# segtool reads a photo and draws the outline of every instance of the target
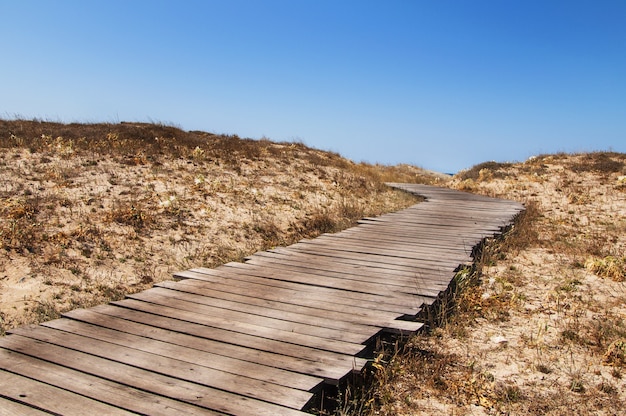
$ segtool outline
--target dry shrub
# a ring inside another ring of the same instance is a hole
[[[591,257],[585,263],[585,268],[591,272],[601,277],[609,278],[617,282],[622,282],[626,280],[626,257],[621,257],[607,256],[603,258]]]
[[[434,175],[426,173],[424,170],[415,166],[403,164],[392,166],[388,166],[377,164],[360,163],[356,164],[350,164],[346,169],[358,175],[369,178],[377,183],[387,183],[391,182],[400,183],[416,183],[431,184],[442,183],[452,178],[445,175]]]
[[[29,309],[29,313],[31,317],[30,321],[38,323],[48,321],[59,318],[61,315],[61,313],[53,302],[47,301],[38,301],[34,306]]]
[[[271,220],[266,220],[262,221],[260,220],[255,222],[253,229],[261,238],[263,242],[263,248],[265,249],[281,245],[284,241],[282,236],[284,234],[281,229],[277,226],[275,222]]]
[[[388,166],[363,163],[356,164],[347,160],[336,153],[309,148],[301,143],[275,143],[267,139],[256,140],[244,138],[234,135],[223,135],[197,131],[185,131],[175,126],[157,123],[123,122],[119,123],[67,124],[37,120],[0,120],[0,146],[5,148],[26,147],[35,152],[57,152],[62,151],[68,155],[83,152],[91,154],[107,154],[116,153],[121,157],[120,162],[127,165],[139,165],[157,161],[166,155],[188,159],[200,163],[206,161],[225,164],[236,170],[241,168],[242,160],[257,160],[270,156],[291,164],[291,160],[303,160],[319,167],[332,167],[352,173],[371,182],[377,186],[383,186],[384,182],[430,183],[441,180],[441,175],[435,176],[428,174],[422,169],[408,165]]]
[[[40,202],[38,198],[34,197],[29,197],[25,198],[10,198],[3,201],[0,210],[0,247],[7,250],[25,251],[33,253],[38,251],[39,244],[43,227],[42,223],[37,221],[36,217],[40,210]]]
[[[623,154],[611,152],[593,152],[582,155],[581,162],[573,164],[570,168],[573,171],[578,173],[583,172],[593,172],[602,174],[619,173],[624,171],[626,164],[626,156]]]
[[[399,385],[418,385],[420,389],[412,389],[404,399],[403,405],[419,410],[419,405],[413,407],[413,401],[427,400],[433,396],[452,406],[463,406],[469,402],[497,410],[505,410],[510,405],[525,399],[521,389],[515,385],[496,381],[494,375],[477,367],[455,354],[448,352],[439,343],[435,336],[419,335],[412,338],[399,353],[387,358],[385,364],[378,366],[374,362],[375,390],[366,393],[370,407],[365,407],[365,411],[357,414],[383,415],[388,416],[397,414],[394,404],[402,399],[392,387]]]
[[[513,165],[510,163],[506,163],[491,161],[478,164],[467,170],[460,172],[455,176],[461,181],[467,180],[469,179],[482,182],[483,181],[499,178],[504,178],[509,175],[505,171]]]
[[[603,357],[603,363],[607,365],[622,367],[626,364],[626,339],[622,338],[611,343],[607,349]]]
[[[303,222],[305,233],[308,234],[307,237],[311,237],[316,234],[331,233],[337,231],[338,227],[338,222],[331,215],[328,211],[322,211],[312,215]]]
[[[12,219],[22,219],[20,218],[32,219],[40,211],[40,202],[38,198],[34,197],[30,197],[26,198],[10,198],[4,201],[2,208],[0,210],[2,217]]]
[[[513,226],[501,243],[499,250],[505,252],[510,252],[514,254],[518,253],[524,249],[538,245],[540,241],[539,237],[539,233],[537,229],[537,221],[542,216],[540,204],[534,200],[529,200],[524,204],[525,208],[516,218]]]
[[[121,202],[106,214],[106,219],[109,221],[118,223],[118,224],[131,226],[137,230],[141,230],[145,229],[156,221],[153,216],[141,202]]]

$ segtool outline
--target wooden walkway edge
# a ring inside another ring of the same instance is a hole
[[[416,317],[448,288],[459,266],[472,263],[472,251],[482,240],[502,232],[525,207],[518,203],[424,185],[389,184],[425,197],[426,201],[401,211],[359,221],[360,225],[336,234],[327,234],[286,247],[255,253],[243,263],[230,263],[214,269],[199,268],[175,273],[176,281],[169,281],[111,304],[67,312],[62,318],[38,325],[19,328],[0,339],[0,415],[86,414],[119,415],[136,414],[159,415],[301,415],[315,394],[326,384],[337,384],[353,371],[361,371],[368,361],[365,353],[382,331],[411,334],[423,327]]]

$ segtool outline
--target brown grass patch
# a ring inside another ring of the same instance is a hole
[[[523,201],[527,209],[504,239],[492,242],[483,249],[472,278],[466,279],[454,296],[453,312],[440,322],[440,327],[409,342],[418,347],[412,352],[402,350],[396,357],[386,359],[390,364],[378,372],[374,391],[365,396],[377,404],[362,414],[462,415],[491,414],[567,415],[572,414],[621,414],[626,406],[626,385],[622,374],[625,336],[626,293],[623,286],[623,254],[626,249],[626,201],[620,187],[623,181],[625,154],[597,152],[589,154],[562,154],[537,156],[518,164],[484,163],[457,175],[450,185],[458,189]]]
[[[607,256],[603,258],[589,258],[585,263],[585,268],[591,272],[596,274],[601,277],[609,278],[617,282],[622,282],[626,280],[626,257],[621,257]]]
[[[0,164],[5,182],[0,197],[0,332],[18,325],[39,321],[53,315],[43,310],[62,312],[76,307],[96,304],[150,287],[153,283],[171,278],[173,272],[199,266],[210,267],[240,259],[256,251],[348,227],[363,216],[373,216],[403,208],[416,203],[418,199],[406,193],[388,188],[383,181],[436,182],[444,179],[416,167],[404,165],[394,167],[351,162],[335,153],[310,148],[300,143],[282,143],[195,131],[185,131],[175,126],[153,123],[120,123],[66,124],[33,120],[0,120]]]

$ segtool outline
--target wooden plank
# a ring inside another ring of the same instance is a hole
[[[392,220],[396,218],[409,218],[411,217],[436,221],[444,220],[453,223],[463,221],[467,221],[475,225],[484,225],[490,227],[504,225],[510,222],[511,216],[515,212],[507,212],[506,208],[499,208],[488,215],[485,215],[484,211],[476,212],[472,210],[464,209],[451,210],[446,208],[446,204],[431,203],[425,205],[430,205],[431,209],[425,209],[418,211],[408,212],[405,214],[400,212],[378,217],[387,220]]]
[[[438,204],[433,202],[416,207],[415,209],[386,214],[378,217],[365,217],[364,220],[371,221],[377,221],[387,223],[400,223],[423,224],[434,226],[449,226],[454,227],[458,226],[462,227],[479,225],[488,228],[496,227],[496,223],[500,222],[496,215],[484,216],[484,211],[476,212],[465,206],[457,208],[448,206],[450,204]],[[493,211],[501,214],[500,209]]]
[[[196,322],[183,319],[178,319],[143,311],[117,307],[113,305],[103,305],[94,308],[97,312],[174,331],[183,332],[195,336],[233,344],[292,357],[309,359],[328,366],[329,368],[334,367],[341,369],[340,373],[345,375],[355,369],[360,371],[368,361],[352,356],[285,342],[273,339],[269,339],[248,334],[208,327]],[[329,372],[335,372],[329,369]]]
[[[418,295],[435,297],[440,293],[437,288],[431,289],[427,287],[407,290],[407,287],[386,285],[384,282],[378,283],[332,277],[294,272],[283,272],[266,269],[240,263],[230,263],[219,268],[238,268],[240,273],[246,273],[261,277],[306,284],[313,286],[317,286],[348,291],[373,294],[392,297],[396,301],[405,301],[408,305],[416,303],[413,295]]]
[[[267,267],[281,270],[285,272],[301,272],[316,275],[377,283],[384,282],[385,284],[404,287],[415,288],[417,282],[415,275],[419,274],[419,281],[425,286],[435,289],[444,290],[448,285],[450,274],[436,273],[430,270],[416,270],[411,273],[393,269],[369,268],[344,263],[340,264],[331,261],[321,262],[303,262],[284,256],[268,255],[257,253],[245,259],[245,264],[260,267]]]
[[[483,222],[479,223],[468,218],[458,219],[452,219],[432,216],[428,217],[421,215],[417,216],[392,217],[366,218],[359,220],[363,223],[367,223],[379,225],[386,227],[402,227],[414,230],[436,230],[448,234],[458,230],[462,230],[471,234],[481,234],[484,232],[497,232],[501,231],[500,226],[496,224]]]
[[[189,404],[174,400],[97,377],[8,350],[0,349],[0,368],[18,375],[42,382],[95,400],[115,406],[128,411],[157,416],[180,415],[212,415],[219,414]],[[24,413],[15,411],[12,415]]]
[[[451,247],[460,246],[465,247],[468,245],[472,246],[487,237],[490,237],[494,233],[489,233],[474,235],[468,235],[460,230],[456,233],[443,233],[431,230],[409,230],[404,227],[383,227],[373,224],[360,224],[359,229],[369,232],[383,234],[390,236],[406,237],[410,238],[427,240],[435,244],[444,245]]]
[[[295,416],[303,414],[292,409],[215,389],[199,384],[171,377],[114,361],[37,340],[16,335],[12,335],[0,339],[0,346],[27,355],[35,357],[80,371],[147,391],[215,411],[228,414],[241,415],[263,415],[267,416],[282,415]],[[83,407],[81,415],[91,407]],[[110,414],[103,411],[101,414]]]
[[[316,240],[314,241],[304,241],[288,247],[292,250],[297,250],[301,249],[306,250],[324,250],[324,252],[331,251],[337,253],[353,253],[377,256],[384,258],[385,262],[392,262],[401,261],[401,264],[409,264],[414,266],[449,267],[455,268],[457,265],[469,259],[465,255],[457,256],[450,255],[444,260],[433,257],[441,254],[433,250],[427,250],[416,252],[381,248],[371,244],[344,244],[338,241],[326,241]]]
[[[201,287],[209,286],[212,290],[238,294],[248,289],[256,297],[273,301],[280,301],[286,299],[293,303],[351,314],[358,317],[362,316],[370,318],[393,319],[401,315],[417,315],[422,309],[418,307],[414,308],[400,307],[396,305],[382,305],[374,299],[361,299],[341,296],[343,291],[330,290],[323,292],[321,290],[317,292],[300,288],[306,285],[294,284],[290,286],[280,286],[289,282],[276,281],[279,285],[266,285],[266,283],[274,280],[242,275],[250,280],[243,280],[225,277],[220,274],[201,273],[193,271],[186,271],[176,275],[183,277],[178,283],[202,285]]]
[[[105,404],[71,392],[25,377],[2,370],[0,370],[0,396],[28,406],[54,413],[68,416],[75,415],[84,415],[87,408],[89,413],[93,414],[110,415],[132,415],[133,413],[114,407]]]
[[[313,317],[329,318],[338,327],[352,323],[358,326],[385,328],[398,317],[398,314],[387,314],[383,312],[365,315],[363,309],[350,313],[342,311],[336,311],[327,307],[328,303],[321,305],[317,302],[311,302],[311,306],[307,305],[302,305],[302,301],[296,297],[281,297],[267,291],[259,293],[252,288],[248,290],[237,288],[228,291],[229,287],[209,285],[204,282],[185,280],[178,282],[162,282],[155,286],[168,288],[209,297],[227,299],[239,302],[245,305],[263,306],[278,311],[290,311],[295,309],[300,313]],[[330,307],[336,305],[331,303]]]
[[[482,230],[481,228],[468,226],[462,227],[448,227],[423,224],[418,225],[409,223],[404,223],[400,221],[396,221],[389,223],[373,220],[367,220],[363,219],[356,222],[360,225],[366,225],[375,226],[382,230],[383,229],[388,229],[394,231],[401,231],[407,234],[414,234],[420,232],[426,234],[454,239],[461,235],[467,238],[471,238],[479,240],[486,236],[495,234],[498,230],[491,231],[489,230]]]
[[[423,264],[408,264],[408,261],[393,261],[380,256],[350,253],[344,253],[332,250],[296,250],[289,247],[278,247],[267,251],[270,253],[286,256],[295,256],[313,258],[317,258],[317,261],[329,262],[333,262],[339,265],[348,264],[360,266],[364,268],[374,269],[395,270],[414,273],[418,270],[433,271],[441,271],[447,269],[439,265],[434,266]]]
[[[98,313],[92,309],[78,309],[64,314],[68,318],[121,332],[140,336],[191,348],[202,351],[209,352],[241,360],[321,378],[328,382],[335,382],[346,375],[345,371],[340,373],[334,370],[333,362],[326,362],[322,363],[305,357],[295,357],[256,349],[200,337],[138,322],[124,319],[117,316]],[[150,315],[144,314],[149,321]],[[185,330],[184,326],[178,330]],[[325,363],[329,366],[320,365]]]
[[[28,405],[16,402],[2,397],[0,392],[0,416],[39,416],[50,415],[50,413],[39,410]]]
[[[189,272],[189,275],[202,277],[198,279],[192,278],[186,278],[174,283],[180,284],[177,289],[205,294],[209,296],[224,296],[229,299],[238,300],[243,303],[266,304],[277,309],[288,308],[293,304],[303,312],[314,316],[331,314],[332,317],[341,320],[357,318],[356,324],[369,325],[376,321],[385,322],[398,316],[406,314],[406,308],[393,307],[388,310],[381,308],[372,300],[364,301],[344,297],[329,293],[318,294],[309,290],[297,290],[289,287],[271,286],[256,283],[256,280],[271,280],[258,277],[243,275],[250,278],[250,281],[230,279],[217,275]],[[158,286],[171,286],[171,282],[158,283]],[[420,309],[412,309],[411,312],[416,312]],[[340,293],[345,291],[336,291]]]
[[[425,204],[421,204],[395,214],[389,214],[378,217],[366,218],[368,220],[372,220],[383,219],[381,220],[396,219],[419,220],[423,214],[440,215],[440,218],[460,219],[465,218],[471,219],[476,218],[481,218],[481,223],[492,226],[505,224],[507,220],[509,221],[521,211],[508,205],[490,205],[482,203],[471,203],[455,201],[450,202],[439,200],[432,200]]]
[[[368,241],[375,241],[377,245],[388,249],[394,246],[401,246],[408,250],[425,250],[440,254],[460,255],[469,257],[471,254],[471,248],[446,243],[444,244],[436,240],[428,238],[416,237],[409,235],[400,234],[394,235],[384,232],[376,232],[364,230],[360,230],[357,228],[347,230],[334,234],[325,234],[322,236],[348,244],[359,244]]]
[[[276,263],[278,259],[284,265],[293,267],[311,273],[315,271],[322,273],[330,272],[335,274],[339,273],[341,277],[351,278],[345,275],[355,275],[364,274],[378,279],[377,281],[392,279],[400,280],[412,277],[418,271],[438,281],[443,265],[422,264],[421,266],[387,263],[383,257],[377,257],[378,262],[369,262],[362,259],[363,255],[355,255],[334,250],[330,250],[325,253],[312,253],[284,248],[275,248],[270,251],[255,253],[245,259],[246,262],[256,258]],[[467,262],[462,260],[454,265],[447,267],[454,269],[457,265]]]
[[[261,325],[267,321],[251,319],[250,323],[243,321],[234,321],[228,318],[205,314],[205,307],[188,305],[158,296],[146,295],[145,299],[150,301],[141,301],[133,299],[126,299],[122,301],[111,302],[115,305],[158,315],[171,317],[198,323],[211,327],[252,335],[268,339],[272,339],[323,350],[349,355],[355,355],[364,349],[364,345],[328,338],[321,338],[314,336],[290,331],[287,324],[282,329]],[[168,306],[175,303],[180,309]],[[219,315],[219,311],[210,311],[215,312]]]
[[[236,273],[225,267],[220,267],[216,269],[197,268],[174,274],[179,278],[188,278],[212,282],[216,279],[226,279],[232,282],[239,281],[243,284],[258,284],[273,288],[304,292],[308,296],[312,298],[326,296],[331,300],[335,300],[353,305],[361,305],[379,310],[411,315],[418,313],[423,305],[431,303],[435,298],[414,295],[409,303],[404,299],[383,296],[382,294],[365,293],[317,286],[294,282],[265,278],[251,274],[247,274],[243,271]]]
[[[411,271],[415,272],[423,270],[426,272],[453,272],[461,263],[454,266],[444,266],[428,265],[418,262],[412,262],[407,259],[396,259],[368,254],[344,252],[333,250],[325,250],[321,248],[312,249],[310,248],[300,248],[296,249],[288,248],[277,248],[270,250],[273,253],[285,255],[302,255],[317,256],[321,258],[327,257],[326,261],[334,261],[337,263],[344,263],[366,267],[386,269],[394,269],[404,271]]]
[[[493,210],[487,214],[484,209],[475,210],[466,205],[451,208],[449,203],[445,203],[429,202],[406,210],[384,215],[377,217],[366,217],[362,219],[367,222],[392,225],[405,223],[409,224],[433,226],[471,227],[476,225],[480,225],[488,228],[497,227],[503,217],[501,207]]]
[[[269,345],[269,341],[278,341],[296,346],[306,347],[311,350],[318,350],[350,357],[357,354],[365,347],[361,345],[330,340],[321,340],[314,337],[251,325],[235,323],[221,322],[198,313],[168,307],[166,306],[128,299],[123,301],[113,302],[113,305],[161,316],[203,325],[209,337],[213,334],[214,329],[222,329],[231,333],[259,338]],[[212,328],[207,331],[207,327]]]
[[[424,327],[424,323],[420,322],[412,321],[399,320],[395,320],[389,322],[384,328],[385,332],[406,335],[413,335]]]
[[[302,307],[292,303],[264,302],[256,298],[245,295],[240,295],[234,300],[222,292],[196,291],[185,291],[185,286],[176,284],[176,282],[167,282],[154,288],[149,292],[165,296],[209,306],[221,308],[228,311],[242,312],[302,324],[311,327],[319,327],[323,329],[340,330],[345,334],[357,334],[362,336],[354,337],[356,339],[363,339],[362,334],[371,338],[373,329],[371,325],[364,325],[351,320],[346,316],[340,316],[329,311]],[[318,333],[317,328],[306,332]],[[353,337],[349,336],[342,339],[348,341]]]
[[[317,388],[323,380],[319,378],[287,371],[268,366],[256,364],[249,361],[235,359],[214,353],[165,342],[136,335],[108,329],[86,323],[68,319],[58,319],[43,324],[43,326],[67,332],[118,345],[125,346],[146,352],[185,361],[228,373],[246,377],[305,391],[311,391]]]
[[[463,260],[455,262],[445,262],[439,263],[421,259],[413,259],[405,257],[395,257],[378,254],[374,251],[364,252],[357,249],[343,249],[339,246],[335,247],[326,246],[326,247],[309,244],[302,244],[288,247],[282,251],[298,252],[334,258],[340,258],[355,261],[380,265],[385,265],[385,267],[396,268],[403,270],[428,269],[433,270],[444,270],[448,269],[453,270],[460,264],[464,263]]]
[[[398,218],[404,218],[419,217],[421,219],[432,219],[436,221],[446,220],[454,222],[469,221],[474,224],[484,224],[491,227],[495,223],[504,223],[510,220],[510,214],[502,215],[491,215],[487,216],[476,213],[471,210],[463,209],[448,209],[450,204],[439,204],[431,202],[420,206],[424,209],[415,209],[386,214],[378,217],[365,217],[364,219],[374,220],[378,218],[385,220],[392,220]],[[502,214],[502,210],[498,209],[496,214]]]
[[[418,294],[429,296],[434,296],[447,288],[448,284],[443,283],[441,278],[435,278],[429,273],[427,279],[420,274],[421,285],[418,292],[416,274],[409,276],[390,273],[377,273],[373,271],[364,270],[360,274],[352,270],[343,273],[339,271],[331,271],[306,267],[300,267],[260,256],[255,258],[254,256],[246,260],[243,266],[230,265],[226,266],[239,268],[247,273],[258,275],[260,271],[272,273],[274,278],[280,279],[284,274],[305,276],[311,281],[317,281],[317,277],[339,279],[353,285],[369,284],[384,285],[387,291],[392,291],[411,295]]]
[[[343,242],[350,246],[354,244],[361,246],[365,245],[366,247],[393,251],[402,254],[409,253],[413,256],[424,253],[434,252],[439,253],[444,247],[447,253],[453,256],[460,254],[465,256],[467,252],[464,247],[452,244],[448,238],[442,239],[443,236],[439,233],[433,233],[420,230],[409,232],[405,229],[399,230],[395,233],[391,230],[382,229],[382,227],[366,227],[362,228],[356,227],[356,229],[351,229],[334,234],[324,234],[313,240],[303,240],[300,242],[309,242],[322,244],[326,242],[330,243]],[[439,246],[429,246],[424,244],[427,243],[439,244]],[[453,240],[458,237],[458,233],[456,233]],[[420,248],[420,251],[416,251],[415,248]]]
[[[348,314],[340,313],[330,310],[299,305],[290,299],[283,299],[283,301],[271,301],[262,299],[256,296],[254,292],[240,292],[236,294],[214,290],[208,286],[203,288],[194,287],[184,283],[176,282],[164,282],[158,285],[153,290],[167,289],[175,292],[174,297],[183,296],[182,299],[195,299],[199,303],[215,305],[215,302],[230,302],[223,307],[227,309],[233,308],[240,311],[248,310],[253,313],[265,314],[269,316],[306,324],[346,331],[370,336],[376,325],[365,323]]]
[[[82,336],[45,327],[33,327],[29,328],[16,329],[15,334],[85,353],[109,360],[136,367],[152,372],[202,385],[208,387],[268,402],[295,409],[300,409],[313,397],[310,393],[274,384],[263,382],[253,379],[219,371],[187,361],[175,359],[93,339]]]
[[[472,252],[473,246],[451,241],[448,239],[443,239],[438,236],[426,235],[423,233],[416,233],[408,234],[404,232],[399,232],[395,233],[390,230],[382,232],[374,227],[353,230],[330,235],[335,239],[349,243],[351,239],[368,239],[374,241],[379,241],[383,244],[389,243],[400,244],[407,244],[413,249],[423,249],[443,254],[450,253],[454,255],[461,255],[470,256]]]
[[[471,253],[471,249],[451,243],[447,240],[443,240],[429,236],[417,234],[397,233],[385,232],[385,230],[365,229],[357,229],[350,229],[334,234],[325,234],[319,237],[323,242],[327,239],[336,242],[342,242],[345,244],[355,244],[359,245],[366,244],[375,245],[384,249],[399,250],[411,252],[421,251],[432,252],[438,254],[449,254],[453,256],[469,256]]]

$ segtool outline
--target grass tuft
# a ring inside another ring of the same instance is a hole
[[[626,364],[626,339],[622,338],[612,342],[608,347],[606,351],[603,356],[603,364],[619,367],[624,367]]]
[[[607,256],[603,258],[592,257],[587,260],[584,265],[587,270],[601,277],[612,279],[613,281],[622,282],[626,280],[626,257],[621,257]]]

